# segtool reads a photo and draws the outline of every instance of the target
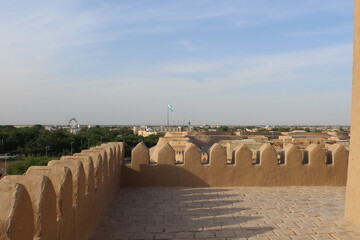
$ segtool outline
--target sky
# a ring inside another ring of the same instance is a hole
[[[165,125],[167,120],[167,104],[171,104],[175,110],[170,113],[170,123],[179,124],[190,122],[195,125],[209,124],[236,125],[349,125],[350,119],[353,30],[353,0],[180,0],[121,0],[69,0],[55,1],[33,0],[0,0],[0,124],[65,124],[74,116],[80,124]]]

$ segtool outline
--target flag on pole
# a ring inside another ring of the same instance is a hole
[[[169,104],[167,105],[169,110],[172,111],[173,111],[173,107]]]

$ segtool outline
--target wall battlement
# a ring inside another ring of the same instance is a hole
[[[78,240],[88,239],[93,235],[109,204],[115,196],[120,187],[121,167],[124,156],[123,143],[108,143],[74,155],[63,157],[59,160],[50,161],[47,166],[31,166],[24,175],[6,176],[0,179],[0,213],[0,239],[23,240],[33,239],[56,240],[67,240],[71,239]]]
[[[122,143],[109,143],[69,156],[63,157],[59,160],[50,161],[47,166],[31,166],[24,175],[6,176],[0,179],[0,212],[0,239],[24,240],[37,239],[66,240],[70,239],[79,240],[91,238],[107,208],[121,186],[187,186],[191,187],[216,186],[306,186],[311,185],[342,186],[346,184],[348,151],[341,145],[334,145],[329,153],[318,145],[311,145],[303,152],[290,143],[279,153],[269,144],[263,145],[258,153],[258,162],[254,162],[253,153],[246,145],[238,145],[233,153],[234,163],[228,164],[226,150],[219,144],[214,144],[209,151],[209,162],[205,164],[201,163],[202,153],[194,144],[189,144],[186,148],[184,154],[184,162],[180,164],[175,162],[175,150],[168,144],[164,144],[157,153],[158,163],[150,163],[149,149],[142,143],[138,144],[133,150],[131,164],[123,164],[124,156],[124,147]]]
[[[223,186],[227,187],[238,186],[309,186],[313,185],[320,186],[345,186],[347,175],[348,152],[343,145],[334,145],[330,151],[328,152],[319,145],[314,144],[309,146],[305,151],[302,151],[292,144],[288,144],[279,154],[270,144],[264,144],[257,153],[257,162],[254,163],[251,150],[245,145],[241,144],[236,147],[233,153],[233,157],[234,163],[228,165],[226,150],[220,144],[214,144],[209,151],[209,162],[206,164],[201,163],[201,150],[193,144],[189,144],[184,151],[184,162],[180,164],[175,163],[175,151],[169,144],[165,144],[158,150],[157,163],[150,163],[149,149],[142,142],[133,149],[131,163],[124,165],[122,171],[122,186],[126,187],[131,186],[203,186]]]

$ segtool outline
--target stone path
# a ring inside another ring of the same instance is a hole
[[[250,187],[241,188],[134,188],[122,189],[105,216],[93,239],[96,240],[145,239],[246,239],[271,240],[275,239],[282,240],[315,240],[330,239],[335,240],[360,239],[360,229],[355,227],[343,220],[345,187],[282,187],[272,188]]]

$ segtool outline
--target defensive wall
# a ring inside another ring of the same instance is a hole
[[[319,145],[312,145],[302,152],[296,146],[289,144],[279,153],[269,144],[262,145],[258,153],[257,163],[253,161],[253,154],[247,146],[242,144],[235,148],[233,153],[234,163],[228,165],[226,157],[226,149],[219,144],[214,144],[210,150],[208,163],[201,163],[201,150],[193,144],[188,144],[184,153],[184,162],[175,165],[175,150],[168,144],[164,144],[157,153],[157,163],[150,163],[150,157],[149,150],[143,143],[139,143],[132,151],[132,158],[130,163],[123,163],[124,157],[123,143],[109,143],[69,156],[63,157],[59,160],[50,161],[47,166],[31,166],[24,175],[6,176],[0,180],[0,239],[25,240],[29,239],[74,240],[90,239],[103,216],[108,206],[121,187],[142,186],[186,186],[193,187],[216,186],[308,186],[312,185],[321,186],[342,186],[346,185],[348,151],[341,145],[336,145],[328,152]]]
[[[43,167],[30,167],[23,176],[5,176],[0,181],[0,239],[24,240],[37,239],[61,240],[78,239],[89,239],[93,233],[109,204],[121,186],[282,186],[319,185],[342,186],[347,182],[345,218],[360,227],[360,147],[360,1],[354,0],[354,57],[351,124],[351,148],[347,180],[347,159],[348,153],[343,146],[335,145],[328,154],[319,145],[311,145],[303,152],[291,144],[287,145],[281,153],[280,162],[278,160],[278,153],[269,145],[264,145],[260,150],[257,164],[252,163],[252,154],[246,145],[239,145],[234,152],[234,164],[226,164],[226,151],[217,143],[210,149],[209,164],[200,164],[201,151],[194,145],[189,145],[184,152],[184,162],[176,165],[174,150],[166,143],[158,152],[158,163],[150,164],[149,150],[141,143],[133,150],[131,163],[123,165],[124,151],[122,143],[109,143],[54,161]]]
[[[105,212],[120,188],[121,167],[124,156],[123,143],[109,143],[69,156],[63,157],[59,160],[50,161],[47,166],[34,166],[29,168],[24,175],[4,176],[0,181],[0,239],[23,240],[37,239],[35,240],[79,240],[88,239],[92,236]]]
[[[165,134],[165,136],[160,138],[156,148],[160,147],[167,142],[177,151],[183,151],[184,147],[177,148],[175,141],[180,143],[187,142],[193,143],[201,148],[201,149],[208,148],[212,145],[221,141],[232,141],[253,140],[264,143],[269,142],[276,146],[282,147],[288,143],[292,143],[303,149],[313,143],[325,145],[330,140],[329,144],[333,144],[340,140],[349,140],[349,134],[346,132],[335,133],[337,132],[316,133],[312,132],[169,132]]]
[[[140,186],[188,186],[192,187],[217,186],[306,186],[311,185],[342,186],[346,185],[348,152],[342,145],[336,145],[328,152],[318,145],[310,145],[304,153],[291,143],[279,153],[269,144],[262,145],[258,153],[258,161],[254,163],[250,149],[246,145],[240,144],[233,152],[234,164],[227,164],[226,151],[220,144],[214,144],[210,150],[208,163],[201,163],[201,151],[193,143],[187,146],[184,153],[184,162],[175,165],[175,150],[168,144],[164,144],[158,152],[158,162],[150,164],[149,149],[141,142],[133,149],[131,163],[123,163],[124,157],[123,143],[109,143],[69,156],[63,157],[59,160],[50,161],[47,166],[34,166],[29,168],[24,175],[6,176],[0,180],[0,239],[26,240],[31,239],[58,239],[62,240],[75,239],[89,239],[97,227],[108,206],[121,187]]]
[[[139,143],[132,151],[132,155],[131,162],[123,165],[122,174],[122,187],[139,186],[189,186],[187,187],[222,186],[230,187],[238,186],[345,186],[347,176],[348,152],[343,145],[336,145],[332,146],[331,150],[327,151],[317,144],[310,145],[304,152],[295,146],[289,143],[279,154],[270,144],[264,144],[258,152],[256,162],[253,161],[253,154],[247,146],[242,144],[238,145],[233,152],[233,163],[227,163],[227,156],[226,149],[217,143],[212,146],[209,152],[209,161],[205,164],[201,162],[202,152],[195,144],[188,144],[184,152],[184,161],[181,163],[176,163],[176,153],[172,147],[168,144],[164,144],[157,152],[157,163],[150,162],[150,157],[149,150],[143,143]]]
[[[348,175],[349,175],[346,192],[345,214],[345,218],[356,225],[360,226],[360,160],[360,92],[360,0],[354,0],[354,38],[353,61],[353,71],[352,94],[351,119],[351,134],[349,164]]]

